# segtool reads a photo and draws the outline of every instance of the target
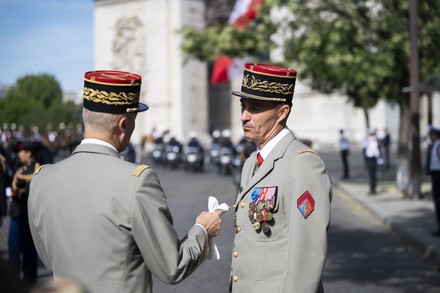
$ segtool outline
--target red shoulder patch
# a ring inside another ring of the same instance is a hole
[[[297,200],[297,206],[299,210],[305,219],[314,211],[315,202],[311,194],[307,191]]]

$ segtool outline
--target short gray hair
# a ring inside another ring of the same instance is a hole
[[[83,113],[82,113],[84,125],[85,128],[93,131],[94,132],[104,133],[111,132],[113,127],[117,125],[119,119],[123,114],[113,114],[97,112],[91,111],[87,109],[83,108]]]

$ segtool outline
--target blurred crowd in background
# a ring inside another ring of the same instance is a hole
[[[67,125],[61,124],[55,129],[49,124],[42,132],[35,126],[27,130],[20,126],[4,124],[0,131],[0,228],[7,228],[8,260],[6,265],[17,280],[22,278],[26,284],[34,284],[37,279],[38,260],[35,248],[31,238],[27,216],[27,201],[32,177],[41,165],[55,163],[69,156],[82,141],[84,133],[81,125]],[[231,132],[228,128],[222,131],[214,130],[210,135],[210,141],[202,143],[197,132],[193,131],[187,134],[187,141],[180,141],[168,131],[159,132],[155,131],[145,136],[139,144],[130,144],[121,155],[122,159],[138,164],[142,163],[151,164],[156,168],[181,169],[187,172],[217,172],[221,176],[231,176],[231,184],[239,185],[242,165],[246,159],[256,148],[253,143],[243,139],[236,143],[231,140]],[[7,260],[0,259],[1,263]]]
[[[210,134],[210,142],[202,142],[197,131],[190,131],[187,141],[182,141],[175,137],[169,130],[161,131],[153,131],[150,135],[146,135],[138,145],[130,143],[126,150],[121,154],[121,158],[137,164],[144,163],[151,164],[157,167],[167,167],[173,169],[181,168],[189,172],[203,172],[209,170],[215,170],[221,175],[232,175],[233,183],[239,184],[241,168],[245,160],[257,147],[252,143],[244,138],[236,142],[231,141],[231,132],[228,128],[223,130],[213,130]],[[27,130],[20,126],[5,123],[0,130],[0,152],[2,167],[0,171],[0,215],[3,219],[7,214],[6,205],[13,177],[21,164],[18,155],[20,143],[33,143],[36,149],[36,161],[41,165],[54,163],[69,156],[83,138],[83,130],[82,125],[60,124],[56,128],[49,124],[43,131],[34,126]]]

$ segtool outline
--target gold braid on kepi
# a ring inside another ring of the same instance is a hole
[[[146,111],[148,106],[139,102],[141,86],[141,76],[130,72],[111,70],[86,71],[84,78],[83,107],[94,112],[99,112],[117,114]]]
[[[241,91],[235,91],[231,94],[244,98],[277,102],[292,102],[297,73],[295,70],[275,65],[251,63],[245,65],[241,87]]]

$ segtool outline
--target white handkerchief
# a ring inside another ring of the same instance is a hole
[[[212,212],[219,209],[223,211],[228,211],[229,209],[228,205],[225,203],[223,203],[219,205],[218,201],[215,197],[211,196],[209,196],[208,203],[208,212]],[[217,247],[212,238],[210,241],[210,248],[209,259],[211,259],[213,254],[215,258],[217,260],[221,259],[220,258],[220,255]]]

